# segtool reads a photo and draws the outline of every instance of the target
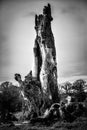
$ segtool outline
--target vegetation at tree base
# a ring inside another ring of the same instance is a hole
[[[32,114],[36,114],[36,116],[40,115],[41,113],[40,108],[42,104],[43,100],[42,99],[42,94],[40,90],[41,89],[41,85],[39,81],[31,79],[30,81],[29,79],[27,83],[27,80],[28,76],[25,81],[25,85],[26,83],[24,90],[25,96],[27,97],[31,104],[30,103],[31,107],[31,112]]]
[[[77,118],[82,115],[87,116],[87,92],[84,91],[85,84],[86,82],[84,80],[80,79],[78,80],[77,80],[72,84],[68,82],[65,83],[65,87],[63,84],[63,88],[66,90],[64,95],[64,93],[60,94],[62,95],[62,98],[60,100],[60,107],[62,111],[62,120],[64,120],[69,121],[66,119],[70,119],[69,120],[73,118],[73,120]],[[20,94],[19,87],[12,85],[13,84],[9,82],[5,82],[0,85],[0,121],[2,122],[6,122],[10,120],[12,121],[13,119],[17,120],[13,113],[16,113],[22,111],[22,100],[23,100],[20,96]],[[52,104],[45,104],[45,108],[44,108],[43,107],[43,103],[44,103],[42,98],[40,82],[34,79],[30,79],[29,77],[30,76],[26,77],[24,81],[25,84],[24,89],[24,93],[25,95],[28,99],[30,103],[29,106],[30,104],[31,109],[27,116],[27,117],[31,116],[29,117],[31,118],[27,118],[31,120],[32,118],[34,119],[35,117],[40,118],[41,115],[41,112],[45,111],[47,108],[49,112],[47,113],[51,113],[52,117],[54,117],[54,113],[58,112],[60,110],[53,107],[51,111],[50,108]],[[70,104],[68,104],[68,99],[64,97],[69,97],[67,96],[71,96]],[[69,84],[70,86],[69,90],[68,91]],[[43,115],[41,118],[42,119],[43,119]],[[42,108],[45,109],[43,111]],[[56,105],[55,103],[54,105]],[[53,112],[53,116],[52,114]],[[36,117],[35,115],[36,113]],[[76,117],[73,117],[74,116]]]
[[[30,106],[31,107],[30,114],[31,117],[37,117],[43,115],[46,109],[49,108],[50,108],[51,104],[52,104],[48,97],[44,95],[45,103],[43,99],[43,94],[40,81],[39,81],[36,79],[32,77],[31,72],[26,76],[25,75],[25,80],[23,81],[24,87],[24,91],[23,89],[25,97],[29,100]]]
[[[0,122],[5,124],[13,121],[20,122],[21,117],[24,116],[23,120],[21,120],[21,122],[27,120],[30,122],[28,124],[18,127],[21,130],[25,129],[27,130],[35,128],[37,130],[38,128],[38,123],[40,128],[41,129],[48,129],[48,125],[49,126],[49,130],[51,129],[51,127],[55,129],[57,128],[60,130],[62,127],[67,130],[69,126],[72,130],[75,128],[77,128],[77,130],[81,127],[82,128],[84,124],[85,129],[86,128],[87,116],[87,92],[83,90],[87,87],[85,81],[81,79],[75,81],[74,83],[66,82],[60,87],[65,90],[60,93],[60,102],[58,103],[51,103],[51,102],[47,100],[47,102],[45,105],[44,103],[42,95],[41,85],[40,82],[32,77],[31,73],[29,73],[25,78],[25,80],[23,81],[21,80],[23,86],[24,96],[28,99],[29,103],[29,109],[22,108],[22,107],[22,103],[27,102],[21,97],[20,88],[22,86],[15,86],[11,83],[9,82],[5,82],[0,85]],[[3,127],[8,130],[11,127],[17,129],[17,127],[18,126],[11,126],[8,128],[7,127]],[[24,115],[22,109],[25,109]],[[20,77],[22,76],[18,75],[19,79],[21,79]],[[1,127],[0,129],[3,130]],[[23,107],[27,107],[25,106],[23,106]],[[19,116],[19,117],[17,116],[18,114]],[[82,126],[79,125],[81,124]]]

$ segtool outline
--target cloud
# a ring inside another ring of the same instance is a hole
[[[24,15],[26,17],[35,16],[36,12],[32,11]]]
[[[67,14],[65,13],[70,13],[74,14],[79,12],[83,10],[87,10],[86,5],[87,7],[87,0],[69,0],[71,1],[67,0],[63,3],[65,3],[63,9],[62,8],[61,13]]]
[[[81,10],[81,7],[78,7],[74,5],[69,5],[69,6],[62,9],[61,12],[62,13],[64,14],[69,13],[76,13],[76,12]]]
[[[87,18],[86,20],[87,14],[87,9],[84,3],[83,5],[82,3],[80,4],[81,3],[77,3],[73,2],[75,3],[70,4],[72,3],[69,3],[62,8],[61,10],[61,14],[64,15],[70,15],[68,16],[72,17],[73,20],[77,20],[77,22],[82,24],[86,23]]]

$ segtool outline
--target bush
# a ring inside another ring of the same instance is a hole
[[[83,102],[86,98],[86,93],[84,91],[84,87],[86,82],[82,79],[78,79],[80,80],[77,80],[74,82],[72,87],[75,97],[78,102]]]
[[[17,87],[13,85],[11,84],[13,83],[5,82],[1,84],[0,89],[0,93],[1,91],[0,96],[0,111],[1,121],[5,121],[10,119],[13,113],[21,110],[22,104],[21,100],[19,96],[19,92]]]

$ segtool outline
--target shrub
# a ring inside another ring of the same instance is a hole
[[[19,92],[17,87],[13,85],[11,84],[13,83],[5,82],[1,84],[0,89],[1,93],[0,94],[0,110],[1,120],[4,121],[9,120],[11,115],[15,112],[20,111],[21,110],[22,102],[21,104],[21,99],[19,97]]]
[[[75,95],[77,101],[79,102],[83,102],[86,98],[86,93],[84,91],[84,87],[86,82],[82,79],[78,79],[80,80],[76,80],[73,84],[72,88]]]

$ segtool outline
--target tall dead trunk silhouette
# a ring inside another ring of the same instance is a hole
[[[52,100],[53,103],[58,102],[59,102],[58,88],[57,79],[57,67],[56,56],[56,52],[54,38],[51,28],[51,22],[53,19],[51,15],[51,7],[49,3],[47,6],[44,6],[43,13],[44,14],[36,15],[35,18],[35,23],[36,37],[34,47],[33,49],[34,53],[34,67],[32,71],[32,76],[34,77],[41,82],[41,86],[43,94],[43,97],[47,97],[48,99]]]

